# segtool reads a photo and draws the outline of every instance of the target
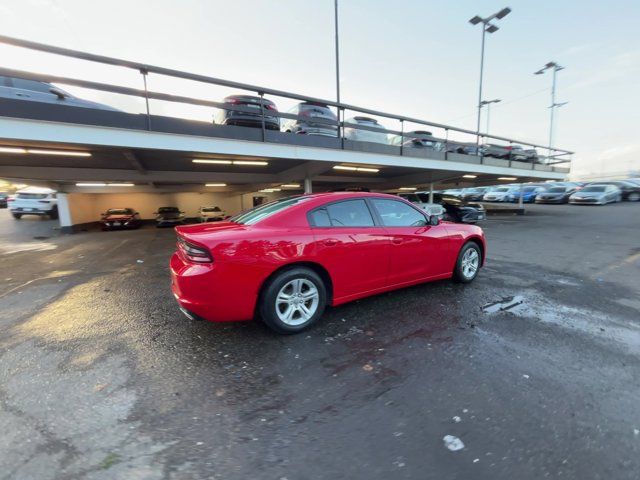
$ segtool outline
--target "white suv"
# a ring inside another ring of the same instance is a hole
[[[33,215],[48,216],[53,219],[58,219],[58,213],[56,192],[48,188],[28,187],[21,190],[17,191],[14,199],[9,206],[11,213],[15,219],[19,219],[24,215]]]

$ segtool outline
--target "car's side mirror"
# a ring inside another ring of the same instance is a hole
[[[431,226],[435,226],[439,225],[440,221],[438,217],[434,215],[433,215],[429,217],[429,219],[428,224]]]
[[[57,96],[59,100],[63,100],[69,96],[63,91],[55,87],[51,87],[53,88],[50,88],[49,92]]]

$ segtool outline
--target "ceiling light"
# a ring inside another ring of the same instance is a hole
[[[27,152],[31,154],[50,155],[71,156],[90,157],[92,153],[80,151],[62,150],[53,150],[31,149],[27,149]]]
[[[414,191],[418,189],[415,187],[400,187],[399,190],[404,191]]]
[[[280,186],[283,188],[300,188],[300,184],[284,184]]]
[[[233,161],[234,166],[235,165],[247,165],[264,166],[268,165],[268,162],[264,161]]]
[[[464,174],[466,175],[463,175],[463,178],[473,179],[477,178],[477,175],[468,174]]]
[[[110,183],[106,185],[110,187],[132,187],[136,185],[133,183]]]
[[[0,147],[0,153],[15,153],[22,154],[27,153],[27,150],[23,148],[13,147]]]
[[[193,163],[208,164],[224,164],[228,165],[232,164],[232,161],[228,160],[223,160],[203,159],[193,159],[192,161]]]
[[[106,183],[102,182],[83,182],[79,183],[74,184],[79,187],[105,187],[106,185]]]
[[[207,187],[225,187],[228,185],[225,183],[208,183],[204,185]]]
[[[355,171],[370,172],[375,173],[379,172],[379,169],[366,167],[341,166],[334,166],[333,169],[340,170]]]
[[[498,180],[513,181],[517,180],[517,178],[515,177],[498,177]]]
[[[278,192],[282,190],[279,188],[266,188],[264,189],[259,190],[259,192],[268,193]]]

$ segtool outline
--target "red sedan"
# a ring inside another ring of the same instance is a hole
[[[440,222],[397,196],[357,192],[340,192],[287,197],[255,208],[222,222],[177,227],[178,247],[171,259],[172,289],[182,311],[190,318],[202,318],[212,321],[232,321],[247,320],[259,316],[269,327],[280,333],[296,333],[308,327],[321,317],[326,305],[335,306],[371,295],[429,281],[448,278],[465,283],[472,282],[484,262],[486,248],[483,231],[477,226]]]

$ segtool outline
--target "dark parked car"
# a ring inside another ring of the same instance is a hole
[[[0,208],[7,208],[7,206],[8,194],[4,192],[0,192]]]
[[[15,99],[19,100],[64,105],[113,111],[119,111],[109,106],[94,102],[78,98],[63,90],[49,83],[15,77],[4,76],[0,76],[0,98]]]
[[[554,204],[568,203],[570,196],[577,191],[575,187],[569,186],[552,186],[547,190],[538,194],[535,199],[535,203],[556,203]]]
[[[632,201],[640,201],[640,185],[636,185],[634,182],[622,181],[612,181],[596,182],[597,184],[602,185],[614,185],[618,187],[621,191],[623,200]]]
[[[444,208],[446,213],[445,214],[444,219],[458,223],[468,223],[472,224],[486,219],[486,212],[484,208],[481,204],[472,202],[466,202],[454,197],[441,193],[433,193],[434,203],[440,203]]]
[[[264,110],[264,118],[265,128],[271,130],[280,130],[280,118],[271,114],[278,111],[275,103],[267,99],[262,99],[258,96],[242,95],[232,95],[224,98],[225,107],[218,110],[214,118],[214,123],[222,125],[230,125],[259,128],[262,128],[262,117],[261,100]],[[234,105],[243,110],[234,110]]]
[[[333,137],[337,137],[338,127],[336,114],[325,104],[307,102],[303,102],[292,107],[287,113],[304,117],[304,119],[283,119],[281,130],[285,132],[312,135],[320,135]]]
[[[101,214],[101,218],[100,222],[103,230],[128,229],[133,229],[141,227],[141,219],[138,212],[131,208],[116,208],[114,209],[108,209],[105,213]]]
[[[160,207],[156,213],[156,226],[158,227],[179,225],[183,223],[185,218],[184,212],[180,211],[178,207]]]
[[[489,191],[492,187],[473,187],[471,188],[464,188],[460,194],[459,198],[464,201],[481,201],[485,193]]]

